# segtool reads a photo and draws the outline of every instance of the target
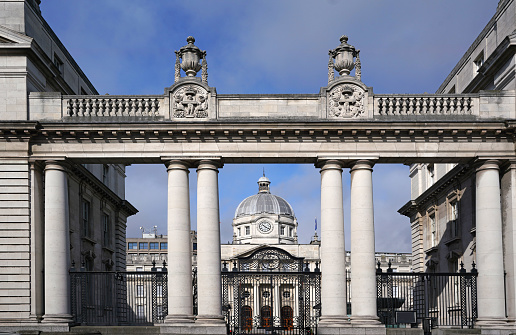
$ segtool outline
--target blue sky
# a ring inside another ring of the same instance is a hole
[[[495,12],[498,0],[437,0],[427,1],[405,0],[365,0],[361,1],[333,0],[232,1],[110,0],[42,0],[42,14],[97,89],[100,94],[162,94],[164,88],[173,84],[175,56],[173,52],[186,44],[186,36],[193,35],[199,48],[207,51],[209,85],[217,88],[218,94],[277,93],[317,93],[327,82],[328,50],[337,47],[341,35],[348,34],[350,44],[361,50],[362,80],[377,93],[415,93],[434,92]],[[225,165],[219,173],[221,220],[221,242],[231,241],[231,221],[235,210],[241,200],[257,192],[257,181],[264,169],[271,181],[271,191],[291,202],[299,222],[298,234],[300,243],[307,243],[313,234],[314,222],[320,211],[320,174],[312,165]],[[399,215],[396,210],[410,199],[410,184],[407,165],[376,165],[373,176],[374,188],[376,247],[378,251],[410,252],[410,229],[408,219]],[[128,236],[140,236],[139,227],[158,226],[159,233],[166,233],[166,169],[160,165],[132,165],[127,168],[126,198],[141,211],[128,221]],[[345,225],[349,232],[349,172],[346,168],[343,173]],[[196,173],[193,169],[190,174],[191,189],[192,229],[196,227],[195,199]],[[349,233],[345,239],[349,250]]]

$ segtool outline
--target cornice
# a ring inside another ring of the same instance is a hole
[[[70,168],[71,172],[73,173],[82,180],[88,185],[96,191],[101,197],[105,198],[113,204],[117,209],[126,212],[129,216],[138,213],[138,210],[131,204],[128,201],[121,198],[115,193],[105,185],[88,170],[82,166],[78,164],[72,164]]]

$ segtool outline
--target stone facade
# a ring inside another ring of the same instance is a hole
[[[361,81],[362,69],[358,52],[343,35],[340,45],[329,53],[328,85],[309,95],[219,95],[207,82],[207,55],[193,44],[193,37],[177,54],[174,83],[161,95],[139,96],[98,96],[39,13],[37,0],[1,1],[0,32],[1,63],[0,118],[1,180],[0,217],[3,236],[0,242],[0,286],[14,292],[0,296],[0,330],[70,330],[70,307],[69,270],[75,260],[94,270],[123,267],[125,218],[137,211],[123,198],[123,164],[144,163],[164,164],[168,174],[167,236],[174,236],[174,243],[168,245],[167,258],[176,271],[169,271],[168,312],[161,333],[220,334],[227,332],[222,315],[220,225],[218,193],[218,171],[226,163],[285,163],[314,164],[321,174],[321,316],[318,330],[319,334],[386,334],[376,315],[373,184],[374,165],[388,163],[411,164],[413,181],[427,178],[416,169],[434,170],[433,184],[413,186],[415,208],[411,202],[405,211],[412,219],[413,242],[418,270],[430,265],[440,268],[472,245],[469,238],[474,235],[475,260],[478,264],[478,326],[514,331],[515,310],[514,181],[515,92],[510,87],[514,77],[512,37],[515,1],[501,0],[495,18],[497,35],[509,31],[486,57],[476,84],[462,86],[461,71],[454,71],[455,92],[449,87],[434,94],[377,94]],[[353,309],[351,317],[347,317],[347,294],[343,282],[346,271],[342,171],[351,169],[351,277]],[[189,168],[197,168],[197,234],[198,316],[193,315],[191,272],[192,266],[189,184]],[[464,237],[443,241],[443,252],[431,244],[451,235],[441,228],[424,232],[429,219],[441,220],[449,212],[448,222],[475,217],[475,231],[466,227],[453,230]],[[113,234],[103,234],[104,218],[113,223]],[[234,252],[244,252],[253,245],[237,245]],[[316,246],[308,245],[306,255],[314,257]],[[112,171],[114,179],[106,178],[100,171]],[[481,87],[507,90],[482,92]],[[509,317],[505,317],[505,292]],[[446,176],[437,182],[435,173]],[[503,283],[507,271],[507,290]]]
[[[39,161],[30,159],[30,146],[25,138],[20,141],[3,137],[2,142],[3,152],[0,162],[0,233],[2,240],[0,251],[0,286],[5,294],[0,294],[0,325],[40,322],[45,315],[52,321],[61,308],[69,305],[68,300],[60,307],[60,287],[67,287],[67,281],[54,278],[64,273],[53,271],[63,262],[66,268],[83,266],[91,270],[120,270],[125,268],[125,234],[127,217],[137,212],[125,199],[125,166],[120,164],[97,164],[69,162],[61,157],[54,160]],[[0,50],[0,119],[21,122],[31,119],[41,119],[49,106],[61,106],[61,94],[98,94],[95,89],[42,17],[39,8],[39,0],[24,1],[0,1]],[[51,190],[58,184],[67,189],[58,196]],[[52,199],[62,202],[60,207],[48,206]],[[44,291],[53,292],[54,299],[44,297]],[[35,108],[32,97],[43,97]],[[58,215],[56,210],[64,210],[65,215]],[[61,237],[66,238],[67,243],[62,243]]]
[[[411,222],[413,264],[415,271],[444,272],[457,272],[462,262],[468,270],[475,261],[480,269],[486,261],[490,263],[488,272],[479,275],[479,289],[484,285],[506,291],[506,295],[497,293],[483,299],[489,300],[489,314],[500,323],[516,320],[516,295],[513,238],[513,221],[512,217],[513,195],[510,189],[513,185],[512,160],[479,161],[474,160],[445,164],[437,162],[412,164],[410,172],[411,184],[411,200],[398,211],[409,217]],[[516,2],[504,0],[499,2],[496,13],[439,88],[436,94],[468,94],[481,92],[479,113],[486,116],[510,114],[516,109],[511,97],[506,105],[497,99],[502,96],[512,96],[516,87],[514,42],[516,25]],[[483,227],[482,217],[491,210],[490,227]],[[494,174],[491,186],[484,185],[484,181],[490,173]],[[494,279],[493,273],[506,274],[505,285],[500,278]],[[482,101],[492,101],[493,105],[482,107]],[[504,304],[508,307],[506,312],[498,308]],[[485,229],[492,231],[487,239]],[[484,194],[492,186],[492,193]],[[479,318],[479,325],[486,321]],[[486,247],[483,243],[489,243],[491,247]]]

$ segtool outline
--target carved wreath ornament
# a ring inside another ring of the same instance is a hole
[[[202,87],[194,85],[189,85],[179,88],[173,95],[173,116],[176,118],[204,118],[208,117],[208,91]]]
[[[355,118],[359,117],[365,113],[364,103],[365,91],[359,86],[344,84],[333,88],[329,93],[328,100],[329,116],[337,118]]]

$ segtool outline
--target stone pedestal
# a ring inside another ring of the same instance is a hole
[[[70,302],[70,282],[69,278],[70,256],[68,182],[67,172],[65,168],[61,163],[53,161],[47,161],[45,169],[45,252],[44,258],[45,262],[44,278],[45,280],[45,314],[43,318],[43,322],[50,323],[70,323],[72,320]]]
[[[499,162],[494,160],[488,160],[481,163],[477,169],[476,176],[476,258],[478,269],[477,295],[478,299],[478,316],[475,326],[484,327],[498,327],[506,324],[505,310],[504,273],[502,238],[502,227],[499,170]]]
[[[167,215],[168,225],[168,236],[173,238],[173,242],[168,243],[168,314],[164,323],[178,323],[193,322],[193,306],[192,271],[190,229],[190,207],[188,171],[188,163],[181,161],[171,161],[167,163],[168,181],[168,211]]]

